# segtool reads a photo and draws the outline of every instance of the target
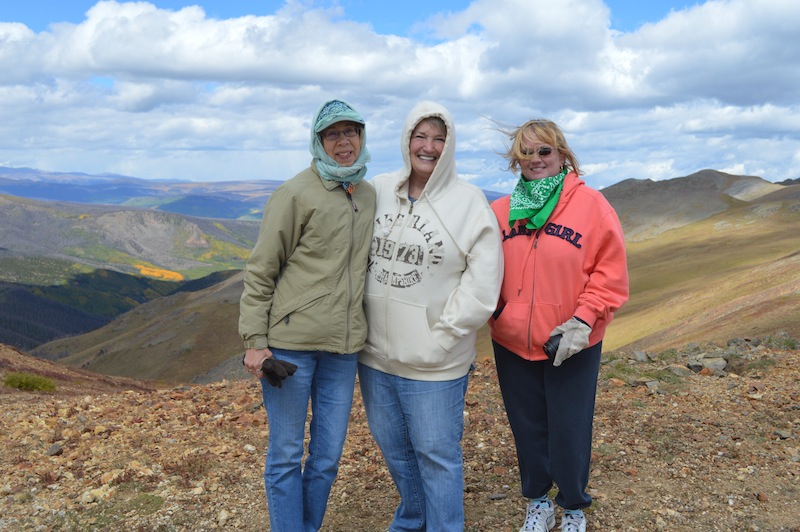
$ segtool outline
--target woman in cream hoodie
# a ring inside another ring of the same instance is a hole
[[[401,498],[389,530],[461,531],[464,525],[462,456],[463,410],[469,370],[476,356],[476,330],[486,323],[497,304],[502,277],[503,262],[498,225],[482,191],[457,177],[455,158],[455,131],[450,113],[441,105],[422,101],[408,114],[401,138],[403,169],[373,178],[377,201],[365,296],[369,338],[359,357],[359,378],[370,429],[382,452]]]

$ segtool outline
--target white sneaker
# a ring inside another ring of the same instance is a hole
[[[561,526],[560,528],[562,532],[586,532],[586,525],[587,527],[585,516],[582,514],[574,515],[576,514],[565,514],[562,520]]]
[[[555,525],[555,510],[553,502],[548,499],[544,502],[531,500],[528,504],[526,512],[526,519],[522,527],[518,532],[549,532]]]

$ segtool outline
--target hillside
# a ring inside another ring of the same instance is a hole
[[[29,284],[0,282],[0,341],[22,349],[30,349],[47,342],[66,337],[77,336],[99,328],[121,314],[143,303],[175,293],[196,291],[217,283],[235,274],[235,269],[211,273],[202,278],[185,281],[166,281],[135,275],[128,275],[103,269],[78,274],[74,272],[63,281],[52,281],[47,284]],[[63,262],[29,258],[24,261],[31,265],[30,277],[44,277],[51,274],[53,265],[69,269]],[[4,261],[0,251],[0,265]]]
[[[743,334],[755,337],[784,333],[800,338],[800,320],[795,319],[800,305],[800,248],[796,227],[800,226],[800,200],[793,196],[799,185],[785,186],[766,184],[763,180],[711,174],[707,185],[703,181],[705,172],[688,179],[696,184],[682,187],[679,181],[622,183],[606,191],[625,222],[625,230],[642,236],[644,229],[635,223],[660,196],[662,204],[685,204],[683,194],[710,198],[739,196],[724,212],[709,207],[702,216],[675,216],[674,227],[651,238],[629,239],[628,248],[632,296],[609,328],[604,349],[665,349],[690,342],[723,341]],[[177,382],[204,381],[207,371],[218,378],[227,374],[229,361],[241,355],[242,347],[236,333],[241,278],[239,274],[221,285],[187,296],[172,296],[144,305],[90,334],[54,341],[31,352],[48,359],[68,355],[63,361],[95,371],[125,376]],[[479,336],[479,346],[490,352],[488,333],[484,327]]]
[[[800,303],[800,240],[796,229],[800,224],[800,202],[778,202],[743,205],[664,233],[657,238],[628,243],[631,298],[612,324],[613,334],[609,336],[608,348],[664,349],[689,342],[720,341],[741,334],[757,336],[783,331],[800,337],[800,321],[796,318]]]
[[[88,380],[71,390],[54,371],[72,374],[76,371],[27,356],[24,369],[53,376],[60,384],[55,393],[22,392],[0,386],[0,467],[4,472],[0,488],[3,498],[0,529],[82,531],[174,530],[179,531],[227,529],[246,532],[267,530],[268,517],[263,492],[263,459],[268,430],[256,380],[225,380],[206,385],[121,390],[123,381],[79,373]],[[784,337],[767,340],[734,340],[722,346],[692,346],[668,351],[606,354],[601,367],[594,431],[593,462],[589,489],[595,501],[588,513],[590,531],[800,531],[800,515],[797,511],[800,481],[800,342]],[[466,400],[464,446],[466,532],[515,530],[524,519],[513,440],[507,424],[493,364],[483,353],[471,376]],[[385,530],[398,501],[391,479],[368,430],[358,386],[339,475],[332,492],[324,530],[376,532]],[[5,379],[10,362],[26,357],[0,346],[0,379]]]
[[[688,176],[660,181],[627,179],[601,191],[616,209],[625,230],[626,238],[630,243],[656,237],[667,231],[706,219],[735,207],[755,203],[796,199],[800,190],[800,186],[775,184],[754,176],[736,176],[712,170],[703,170]]]
[[[30,259],[67,262],[77,274],[97,269],[107,269],[169,280],[197,278],[215,271],[241,267],[255,241],[259,223],[185,216],[145,209],[58,202],[45,202],[0,195],[0,233],[2,269],[2,280],[13,282],[28,282],[30,274]],[[58,281],[61,269],[50,272],[38,272]]]
[[[4,381],[5,377],[11,373],[22,373],[35,375],[51,379],[56,386],[58,397],[63,398],[86,394],[112,394],[128,391],[146,392],[155,389],[155,384],[141,380],[124,378],[101,374],[33,357],[11,347],[0,343],[0,381]],[[38,395],[20,391],[4,386],[0,386],[0,396],[8,395],[10,400],[21,395]]]
[[[0,341],[25,349],[59,338],[81,334],[95,329],[142,303],[174,292],[194,280],[219,276],[223,272],[241,269],[257,235],[259,223],[185,216],[144,209],[29,200],[0,195]]]
[[[103,327],[88,333],[47,343],[30,351],[34,355],[100,373],[166,382],[191,382],[233,357],[240,359],[243,349],[237,330],[239,299],[241,292],[242,274],[238,273],[223,281],[207,288],[189,292],[181,292],[140,305]]]

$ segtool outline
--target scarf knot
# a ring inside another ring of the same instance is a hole
[[[564,178],[569,171],[565,166],[560,173],[554,176],[529,181],[521,176],[510,197],[509,226],[513,227],[517,221],[527,219],[526,228],[531,229],[538,229],[543,226],[557,204],[563,187]]]

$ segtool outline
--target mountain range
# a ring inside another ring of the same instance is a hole
[[[147,294],[83,334],[64,331],[65,337],[30,348],[30,354],[105,374],[164,382],[204,382],[235,373],[243,348],[236,332],[242,265],[258,232],[257,220],[198,216],[165,211],[162,207],[178,200],[147,205],[141,200],[190,190],[217,197],[244,205],[229,212],[256,212],[254,205],[262,205],[276,182],[224,184],[163,183],[120,177],[38,176],[45,190],[54,190],[54,181],[75,190],[83,180],[96,180],[85,199],[106,201],[115,185],[120,192],[114,205],[53,201],[34,186],[35,178],[9,177],[7,169],[0,169],[0,179],[26,182],[13,187],[0,180],[0,220],[0,270],[6,289],[0,284],[0,299],[13,287],[41,297],[45,289],[68,285],[84,275],[83,288],[91,286],[91,276],[103,272],[125,286],[132,278],[141,283],[137,293]],[[760,336],[783,333],[800,337],[800,236],[800,184],[797,179],[774,184],[755,176],[738,176],[707,170],[665,181],[625,180],[601,191],[618,212],[626,235],[632,296],[608,330],[604,349],[664,349],[692,342],[722,342],[741,335]],[[61,303],[79,312],[82,289],[76,288]],[[479,356],[489,356],[491,349],[485,328],[479,337]],[[9,309],[8,300],[1,300],[0,308]],[[11,194],[24,192],[36,200]]]
[[[210,284],[221,280],[222,273],[241,269],[258,233],[258,220],[200,217],[137,206],[51,201],[8,195],[9,191],[47,198],[60,188],[44,175],[37,180],[0,177],[0,341],[26,350],[53,339],[80,334],[97,328],[124,312],[150,300],[182,290],[195,290],[205,276]],[[82,197],[75,191],[85,188],[87,202],[113,196],[128,203],[142,203],[144,197],[153,198],[165,185],[144,183],[130,188],[128,178],[104,178],[101,184],[94,179],[70,176],[66,196]],[[272,183],[247,185],[231,183],[232,191],[261,188],[257,201],[245,198],[238,201],[242,210],[249,201],[263,203],[276,184]],[[129,193],[147,194],[143,196],[125,196]]]
[[[260,220],[265,198],[282,182],[273,180],[206,182],[151,180],[113,174],[93,175],[78,173],[48,172],[27,168],[0,167],[0,193],[21,197],[40,200],[131,207],[142,207],[154,210],[194,216],[214,218]]]

